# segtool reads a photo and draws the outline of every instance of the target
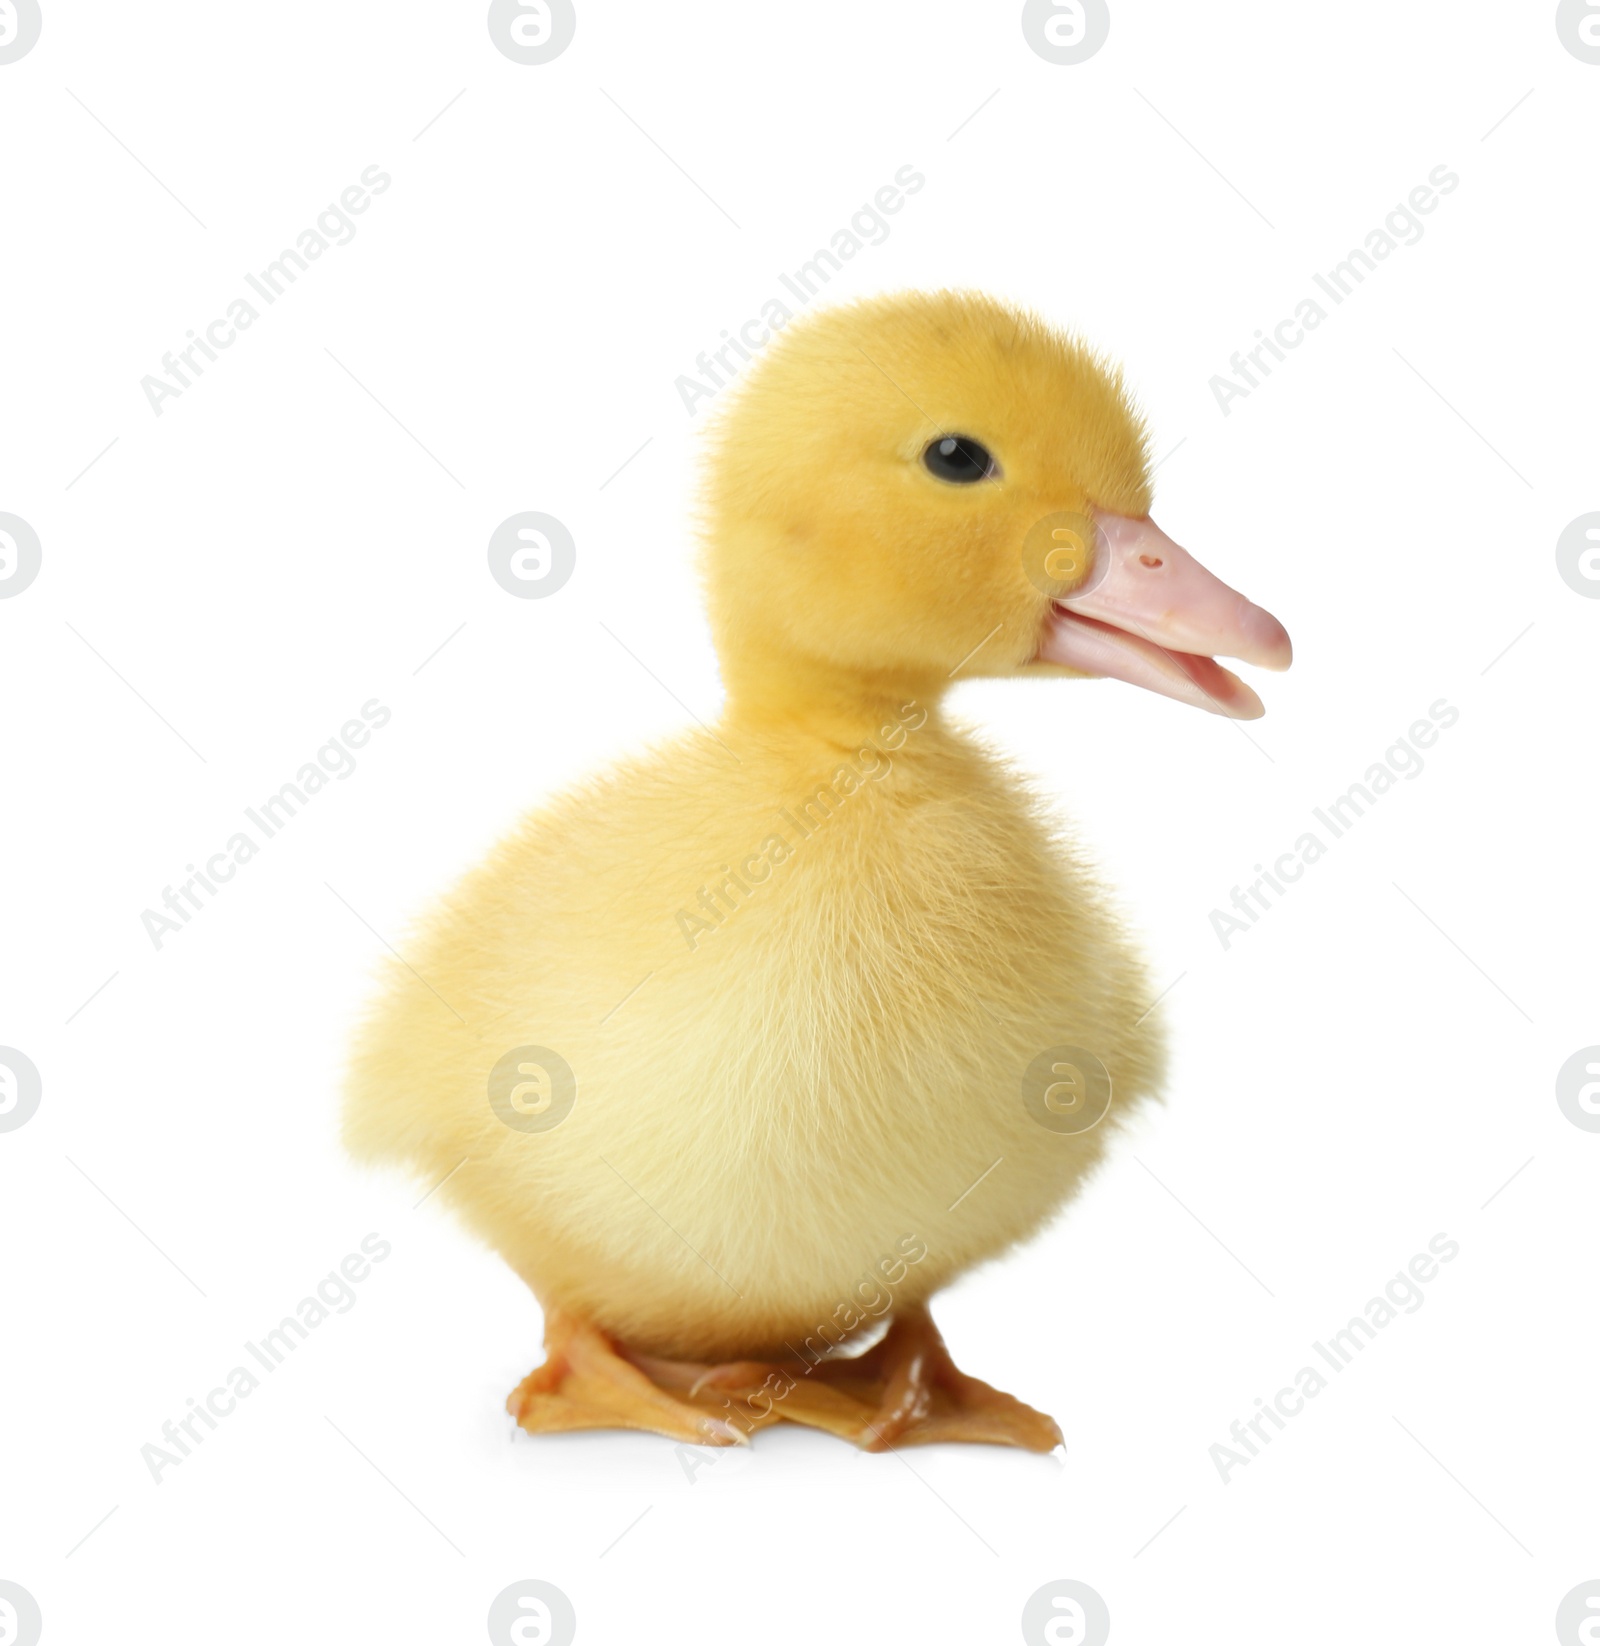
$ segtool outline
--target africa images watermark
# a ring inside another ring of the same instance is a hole
[[[334,1314],[347,1314],[359,1299],[354,1287],[371,1275],[373,1264],[381,1263],[391,1254],[391,1244],[374,1231],[361,1239],[358,1252],[351,1252],[317,1284],[315,1295],[303,1298],[292,1315],[287,1315],[258,1342],[247,1341],[244,1347],[251,1360],[268,1374],[274,1373],[313,1331]],[[188,1410],[175,1421],[164,1422],[161,1432],[162,1444],[146,1443],[140,1453],[156,1485],[162,1484],[163,1472],[184,1462],[222,1420],[236,1412],[240,1400],[248,1398],[264,1381],[249,1367],[240,1363],[226,1373],[223,1383],[209,1391],[203,1402],[188,1397]]]
[[[1380,225],[1366,235],[1363,247],[1352,248],[1343,261],[1334,265],[1326,275],[1317,272],[1312,277],[1320,292],[1338,306],[1399,247],[1415,245],[1424,235],[1422,217],[1438,209],[1439,197],[1455,192],[1460,178],[1441,163],[1429,173],[1427,182],[1409,191],[1408,204],[1396,204]],[[1292,315],[1280,320],[1269,335],[1257,328],[1257,346],[1234,353],[1229,364],[1233,377],[1215,373],[1208,382],[1223,416],[1230,416],[1232,400],[1246,398],[1273,370],[1266,356],[1281,363],[1287,359],[1285,351],[1297,348],[1329,315],[1314,294],[1300,300]]]
[[[1232,887],[1231,903],[1235,913],[1214,907],[1209,913],[1210,924],[1225,951],[1231,947],[1232,936],[1249,931],[1263,914],[1275,906],[1269,893],[1281,900],[1289,886],[1301,879],[1306,868],[1323,858],[1333,841],[1344,836],[1402,777],[1409,781],[1420,775],[1426,765],[1421,751],[1433,747],[1441,731],[1456,725],[1460,712],[1441,697],[1429,707],[1428,718],[1414,721],[1406,733],[1387,749],[1383,760],[1370,765],[1362,779],[1324,807],[1313,808],[1313,815],[1328,833],[1326,841],[1316,829],[1308,829],[1297,838],[1292,849],[1279,854],[1269,871],[1261,862],[1253,866],[1258,877],[1248,888]]]
[[[390,723],[391,711],[374,697],[361,706],[360,718],[345,721],[337,733],[318,749],[316,759],[302,764],[293,782],[287,782],[257,807],[245,807],[245,816],[265,842],[280,832],[331,779],[347,779],[357,768],[354,751],[365,746],[373,733]],[[147,908],[141,911],[141,923],[158,952],[166,936],[180,931],[206,904],[199,892],[215,899],[221,885],[233,880],[238,868],[255,857],[261,848],[250,832],[241,830],[230,836],[222,849],[210,855],[202,869],[192,862],[185,866],[188,877],[176,888],[165,886],[162,901],[165,911]]]
[[[1344,1327],[1330,1335],[1328,1342],[1314,1341],[1312,1347],[1319,1360],[1335,1374],[1342,1373],[1399,1313],[1415,1314],[1426,1300],[1422,1287],[1439,1275],[1439,1264],[1452,1262],[1459,1253],[1459,1243],[1441,1231],[1430,1239],[1426,1252],[1413,1255],[1406,1268],[1386,1282],[1382,1297],[1371,1297],[1362,1314],[1351,1317]],[[1306,1401],[1319,1395],[1329,1385],[1329,1378],[1309,1363],[1294,1374],[1294,1385],[1280,1388],[1269,1402],[1257,1396],[1256,1411],[1242,1421],[1236,1419],[1230,1428],[1230,1444],[1215,1443],[1208,1452],[1225,1486],[1235,1470],[1247,1466],[1289,1421],[1304,1412]]]
[[[872,782],[880,782],[893,768],[888,752],[902,748],[907,732],[918,730],[927,723],[927,710],[913,700],[899,708],[897,720],[879,729],[878,740],[865,739],[853,760],[841,761],[829,779],[797,802],[795,808],[783,808],[777,814],[799,834],[794,840],[782,829],[766,837],[757,848],[740,860],[737,870],[730,864],[720,865],[724,879],[713,887],[703,885],[698,891],[699,914],[683,907],[676,911],[675,920],[690,950],[695,951],[702,936],[717,930],[735,910],[754,896],[756,888],[770,880],[775,870],[792,861],[802,845],[835,817],[846,802]]]
[[[927,180],[908,163],[895,172],[893,183],[878,188],[871,203],[864,202],[841,229],[832,234],[828,247],[820,248],[793,272],[777,276],[794,308],[781,295],[768,298],[757,316],[746,320],[735,335],[725,328],[720,333],[725,342],[698,356],[694,365],[699,375],[680,374],[674,382],[688,415],[695,416],[701,402],[711,400],[738,375],[741,363],[746,363],[828,283],[844,264],[868,246],[882,245],[891,232],[887,217],[903,210],[906,197],[919,193]]]
[[[344,189],[337,203],[329,202],[311,226],[300,233],[293,248],[286,248],[258,274],[246,272],[245,282],[266,307],[273,305],[329,248],[349,245],[358,230],[353,217],[369,210],[372,198],[387,192],[393,180],[374,163],[361,172],[359,182]],[[163,401],[180,397],[205,371],[203,361],[214,363],[261,315],[249,296],[238,296],[228,306],[225,314],[208,323],[203,334],[188,330],[189,343],[163,355],[161,365],[166,378],[146,374],[140,384],[156,417],[163,415]]]

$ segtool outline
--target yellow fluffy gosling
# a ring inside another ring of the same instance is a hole
[[[1164,1055],[1148,977],[1094,881],[1021,780],[943,715],[952,682],[973,676],[1110,675],[1223,714],[1253,718],[1260,701],[1210,653],[1283,668],[1291,655],[1283,627],[1214,578],[1152,524],[1146,436],[1117,374],[1083,347],[1016,309],[974,294],[878,298],[794,323],[755,366],[723,415],[707,483],[706,585],[728,701],[721,720],[611,769],[535,811],[430,916],[361,1034],[349,1087],[345,1134],[353,1153],[447,1180],[438,1194],[527,1281],[544,1311],[547,1358],[508,1402],[528,1431],[626,1427],[731,1444],[780,1419],[822,1427],[867,1447],[956,1438],[1051,1449],[1061,1438],[1051,1419],[955,1369],[928,1313],[928,1298],[962,1272],[1029,1236],[1067,1201],[1102,1154],[1111,1124],[1158,1088]]]

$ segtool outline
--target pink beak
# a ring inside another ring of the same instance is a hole
[[[1088,578],[1076,590],[1054,602],[1039,651],[1039,660],[1069,667],[1084,674],[1122,680],[1227,717],[1254,720],[1265,712],[1259,699],[1247,684],[1213,660],[1216,653],[1280,671],[1293,661],[1289,636],[1278,620],[1214,576],[1149,520],[1101,512],[1096,515],[1097,540]]]

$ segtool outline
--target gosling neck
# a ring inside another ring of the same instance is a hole
[[[841,750],[856,749],[888,728],[903,725],[909,713],[925,710],[928,722],[940,723],[942,699],[950,684],[935,673],[906,669],[875,671],[846,668],[817,659],[771,656],[724,660],[723,671],[727,697],[723,720],[731,731],[743,731],[766,741],[815,742]]]

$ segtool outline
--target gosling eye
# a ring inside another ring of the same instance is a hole
[[[988,449],[975,439],[962,435],[950,435],[939,438],[928,445],[923,454],[924,465],[935,477],[957,484],[970,484],[998,475],[998,467]]]

